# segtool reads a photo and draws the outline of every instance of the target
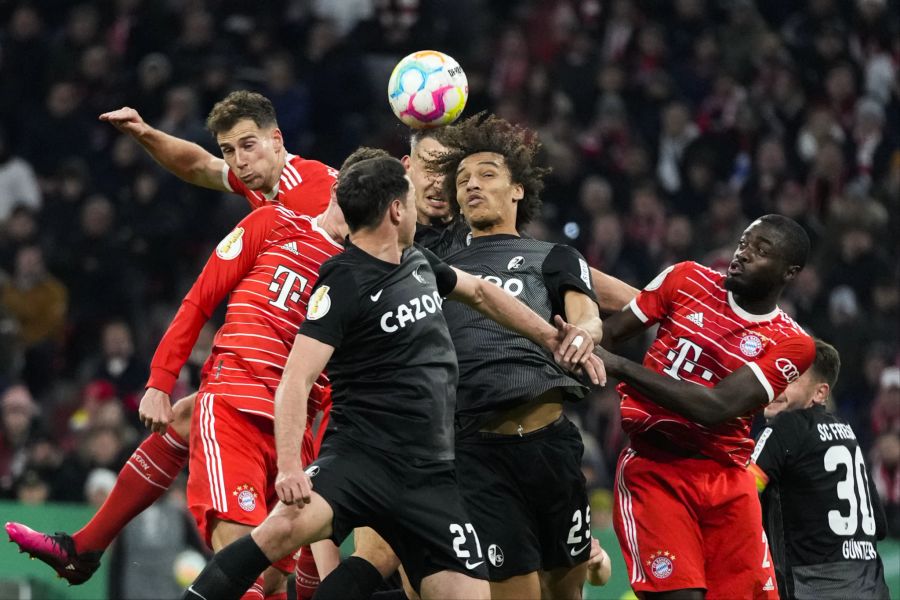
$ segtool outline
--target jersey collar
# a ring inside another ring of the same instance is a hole
[[[775,307],[771,312],[760,315],[751,313],[740,307],[734,299],[731,291],[727,291],[727,299],[730,307],[738,316],[747,321],[754,322],[763,322],[772,320],[778,315],[781,310],[777,305]]]

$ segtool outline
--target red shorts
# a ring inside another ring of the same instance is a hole
[[[200,391],[193,411],[190,443],[191,447],[187,493],[188,505],[207,544],[211,546],[212,528],[216,520],[230,521],[253,527],[261,524],[278,500],[274,485],[277,469],[273,421],[263,416],[241,412],[213,394]],[[289,556],[274,564],[279,570],[293,572],[295,559]]]
[[[626,448],[620,457],[617,469],[614,512],[614,526],[626,563],[632,587],[636,592],[657,592],[693,588],[707,589],[707,600],[721,598],[778,598],[776,579],[762,525],[761,509],[753,476],[740,466],[727,467],[711,459],[678,457],[659,450],[637,446],[641,449]]]

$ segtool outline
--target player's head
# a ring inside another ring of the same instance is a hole
[[[475,231],[495,231],[499,228],[519,230],[539,214],[541,205],[540,194],[543,188],[543,178],[550,170],[532,164],[541,145],[533,133],[496,116],[480,113],[448,128],[443,135],[443,143],[449,149],[427,164],[436,172],[444,175],[443,189],[446,197],[455,198],[460,211]]]
[[[269,99],[258,93],[243,90],[233,92],[214,105],[207,118],[207,127],[215,137],[224,159],[232,171],[249,189],[270,192],[279,181],[283,167],[284,150],[282,134],[278,127],[274,108]]]
[[[374,230],[387,223],[392,228],[396,228],[401,245],[405,247],[411,245],[415,231],[416,215],[411,183],[401,162],[391,157],[377,157],[363,160],[341,171],[335,192],[337,200],[352,235],[362,230]]]
[[[818,338],[815,342],[816,352],[814,362],[801,376],[787,386],[783,392],[764,409],[764,416],[769,420],[780,412],[810,408],[815,405],[824,405],[836,383],[840,369],[840,358],[836,348]]]
[[[799,273],[805,265],[810,249],[810,241],[806,232],[795,220],[776,214],[770,214],[759,218],[748,226],[742,234],[727,273],[724,287],[736,295],[749,299],[759,299],[780,293],[781,289]]]
[[[341,174],[345,173],[349,168],[362,161],[372,158],[379,158],[390,157],[390,154],[381,149],[363,146],[361,146],[347,157],[341,165],[338,178],[332,185],[330,192],[330,198],[329,205],[322,218],[322,225],[326,227],[333,225],[337,228],[336,232],[343,238],[348,234],[349,230],[341,208],[337,201],[336,191]]]
[[[437,224],[449,221],[453,216],[451,205],[444,193],[442,188],[443,178],[440,174],[435,173],[428,169],[426,160],[431,159],[447,149],[441,140],[446,129],[442,127],[417,130],[410,136],[410,154],[405,156],[401,160],[407,170],[414,187],[415,199],[418,221],[424,224]]]

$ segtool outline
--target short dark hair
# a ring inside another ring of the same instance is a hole
[[[549,168],[535,166],[533,162],[541,147],[535,133],[494,115],[483,112],[466,119],[456,125],[446,127],[439,140],[449,149],[445,152],[439,153],[432,159],[426,160],[429,170],[444,175],[443,192],[445,197],[456,201],[456,172],[461,161],[472,154],[487,152],[499,154],[503,157],[513,183],[523,185],[524,197],[517,203],[516,229],[520,229],[540,214],[541,204],[540,194],[544,186],[543,178],[550,172]]]
[[[792,219],[778,214],[768,214],[759,218],[759,221],[767,224],[775,229],[779,234],[781,239],[777,246],[782,253],[785,261],[790,265],[797,265],[803,268],[807,262],[811,246],[809,237],[805,229],[798,223]]]
[[[351,232],[364,228],[378,225],[392,201],[407,194],[410,188],[405,169],[399,160],[389,156],[364,159],[340,173],[335,191],[338,203],[343,212],[347,224]]]
[[[261,94],[244,90],[239,90],[230,93],[223,99],[215,104],[207,117],[206,124],[210,132],[215,136],[234,127],[241,119],[250,119],[260,128],[277,127],[276,112],[270,100]]]
[[[386,151],[382,149],[364,146],[360,146],[344,160],[340,168],[340,172],[343,172],[361,161],[373,158],[378,158],[391,157],[391,155]]]
[[[447,145],[445,142],[447,127],[438,127],[418,129],[414,129],[410,135],[410,150],[413,151],[416,145],[425,139],[433,139],[445,146]]]
[[[841,363],[838,351],[831,345],[819,339],[815,339],[815,358],[813,363],[810,367],[811,375],[817,379],[820,383],[826,383],[833,389],[838,379]]]

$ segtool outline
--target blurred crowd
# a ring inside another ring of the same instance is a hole
[[[900,2],[896,0],[454,0],[274,0],[252,4],[233,0],[117,0],[16,2],[0,0],[0,496],[35,503],[51,500],[84,501],[92,470],[118,471],[143,432],[134,416],[148,372],[149,356],[215,242],[248,211],[244,200],[192,187],[164,172],[130,139],[96,118],[100,113],[129,104],[154,126],[218,152],[203,122],[211,106],[233,89],[256,89],[273,100],[289,151],[336,165],[360,144],[382,147],[401,157],[408,148],[407,133],[387,108],[386,83],[393,64],[410,51],[434,47],[455,56],[467,73],[471,93],[465,115],[486,109],[537,131],[552,169],[543,198],[543,218],[528,229],[531,235],[573,244],[596,267],[640,287],[668,264],[689,259],[724,269],[741,230],[755,217],[774,211],[799,220],[812,238],[814,256],[781,305],[811,333],[837,346],[844,363],[833,407],[852,424],[867,452],[875,483],[891,515],[893,535],[900,535],[900,313]],[[586,434],[585,470],[596,490],[610,489],[612,466],[623,443],[616,394],[610,385],[573,411]],[[204,331],[176,393],[193,391],[219,316]],[[638,358],[640,342],[628,350]]]

